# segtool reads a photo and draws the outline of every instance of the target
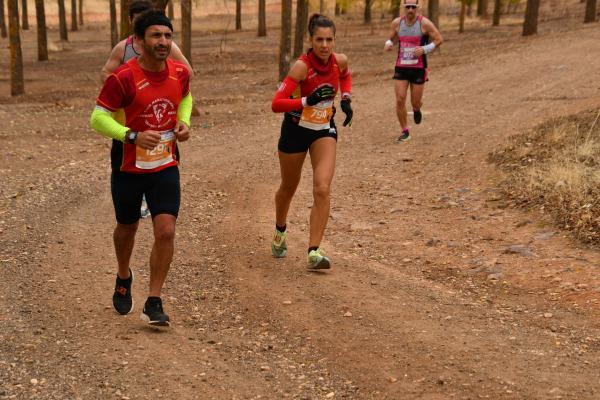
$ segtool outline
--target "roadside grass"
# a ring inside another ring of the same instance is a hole
[[[593,109],[574,115],[550,120],[525,133],[511,137],[507,147],[490,154],[490,160],[499,166],[506,174],[500,186],[505,195],[511,199],[517,206],[530,209],[537,208],[553,217],[554,221],[560,228],[571,232],[581,241],[591,245],[600,245],[600,109]]]

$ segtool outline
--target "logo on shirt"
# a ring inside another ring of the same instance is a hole
[[[145,121],[146,125],[150,128],[155,129],[162,129],[169,128],[177,113],[175,106],[169,99],[163,98],[159,98],[152,101],[152,103],[147,106],[141,116]]]
[[[167,104],[165,103],[161,103],[159,104],[153,105],[153,110],[155,118],[158,123],[160,123],[165,116],[166,114]]]

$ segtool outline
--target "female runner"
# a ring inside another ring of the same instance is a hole
[[[272,103],[272,111],[285,113],[278,145],[281,176],[281,184],[275,195],[276,215],[276,229],[271,248],[274,257],[285,257],[287,252],[286,233],[286,222],[291,201],[300,181],[302,168],[307,152],[309,152],[313,171],[313,204],[310,216],[310,229],[308,249],[308,269],[330,269],[330,260],[320,248],[329,215],[330,205],[330,188],[334,173],[336,153],[337,132],[333,119],[335,112],[333,102],[337,93],[341,91],[341,108],[346,116],[343,126],[351,125],[353,113],[351,106],[351,76],[346,55],[334,53],[336,28],[332,20],[324,15],[315,14],[309,20],[308,29],[311,48],[297,60],[275,94]]]

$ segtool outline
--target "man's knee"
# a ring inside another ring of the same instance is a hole
[[[174,241],[175,235],[175,225],[166,225],[166,224],[159,227],[155,230],[155,240],[161,242],[170,242]]]
[[[134,237],[137,231],[139,223],[137,222],[136,222],[132,224],[125,224],[117,223],[117,225],[114,231],[114,237],[119,239],[123,239],[124,240],[128,238]]]
[[[396,107],[403,108],[405,107],[406,99],[406,95],[397,95],[396,98]]]
[[[419,110],[421,108],[423,103],[422,102],[420,99],[413,99],[411,102],[412,108],[416,110]]]

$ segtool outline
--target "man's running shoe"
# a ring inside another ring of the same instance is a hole
[[[141,315],[141,319],[150,325],[155,326],[170,326],[169,318],[167,314],[164,313],[162,305],[162,301],[160,297],[148,297],[146,301]]]
[[[271,247],[272,253],[274,257],[278,258],[282,258],[286,256],[287,251],[286,236],[286,232],[281,232],[277,229],[276,229]]]
[[[315,250],[311,250],[308,254],[308,269],[311,270],[330,269],[330,261],[328,257],[321,253],[321,248]]]
[[[113,297],[113,305],[116,311],[121,315],[125,315],[131,312],[133,308],[133,300],[131,294],[131,288],[133,280],[133,273],[130,268],[130,277],[127,279],[122,279],[117,275]]]
[[[148,218],[151,214],[146,201],[145,194],[142,199],[142,202],[140,210],[140,214],[141,218]]]
[[[401,135],[398,137],[397,142],[402,142],[406,141],[410,139],[409,131],[407,130],[403,131],[402,131]]]
[[[422,114],[420,110],[413,110],[413,115],[415,124],[420,124],[422,120]]]

